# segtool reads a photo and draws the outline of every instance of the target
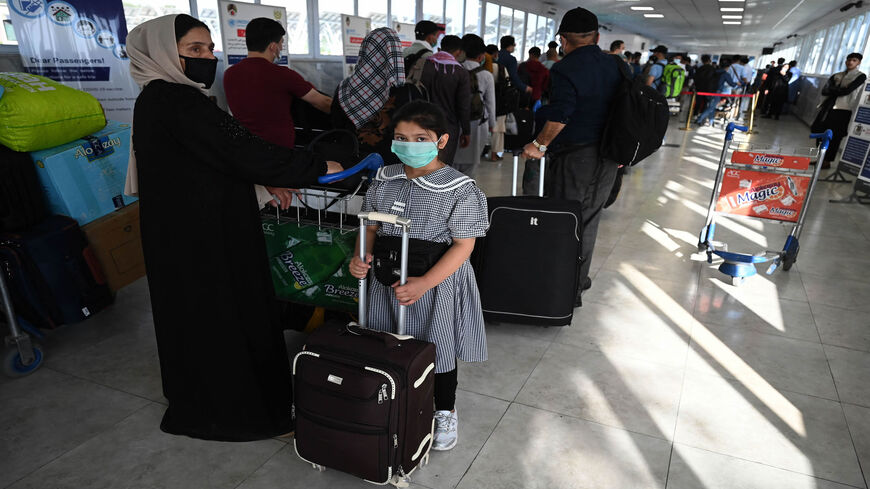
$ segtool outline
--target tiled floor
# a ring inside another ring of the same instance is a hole
[[[849,185],[820,184],[802,240],[800,258],[792,271],[756,276],[737,289],[696,253],[697,235],[703,222],[722,139],[719,128],[685,133],[674,128],[667,135],[670,144],[627,175],[619,201],[605,212],[592,265],[595,280],[570,328],[551,328],[501,324],[488,326],[489,362],[460,366],[460,443],[453,452],[433,453],[431,464],[414,474],[412,487],[429,488],[800,489],[866,488],[870,459],[870,313],[870,207],[827,203],[848,193]],[[45,342],[46,366],[30,377],[0,382],[0,488],[363,488],[371,486],[334,471],[318,472],[299,460],[289,444],[276,440],[237,444],[207,442],[168,436],[158,430],[163,401],[146,284],[142,280],[122,291],[115,306],[86,322],[53,332]],[[779,225],[742,220],[725,220],[718,235],[734,252],[781,248],[788,230]],[[788,117],[777,124],[763,120],[752,142],[809,146],[806,126]],[[491,196],[508,192],[510,163],[483,163],[478,176],[481,185]],[[293,351],[305,341],[301,334],[287,333]]]

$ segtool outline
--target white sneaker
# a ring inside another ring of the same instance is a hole
[[[435,424],[435,429],[434,440],[432,446],[432,450],[444,451],[452,449],[456,446],[458,439],[458,417],[455,411],[440,410],[435,412],[434,416]]]

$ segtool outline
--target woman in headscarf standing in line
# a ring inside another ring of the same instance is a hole
[[[402,102],[395,97],[394,89],[405,85],[405,71],[400,38],[393,29],[383,27],[371,31],[362,41],[355,71],[340,83],[334,96],[331,110],[333,127],[339,129],[346,129],[358,135],[362,155],[372,152],[380,153],[387,164],[400,163],[391,151],[392,137],[388,113],[394,109],[396,104]]]
[[[203,22],[184,14],[164,16],[144,23],[131,31],[126,40],[132,78],[143,88],[134,107],[132,152],[128,180],[128,193],[139,195],[142,239],[165,398],[169,401],[160,428],[168,433],[212,440],[245,441],[279,436],[291,432],[291,378],[286,346],[277,318],[254,184],[298,188],[315,183],[317,176],[341,170],[337,163],[327,162],[315,154],[273,146],[252,134],[205,96],[215,77],[216,64],[210,32]]]

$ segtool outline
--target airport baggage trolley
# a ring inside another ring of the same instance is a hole
[[[349,313],[357,310],[358,293],[357,280],[351,276],[347,267],[354,252],[358,228],[357,214],[362,210],[365,189],[377,170],[383,166],[383,158],[377,154],[371,154],[353,167],[337,174],[320,177],[316,186],[297,190],[288,210],[266,210],[260,215],[265,238],[270,271],[277,298],[282,301]]]
[[[747,127],[729,123],[717,171],[705,224],[699,236],[698,249],[707,253],[707,262],[711,263],[714,254],[724,259],[718,270],[731,277],[731,285],[740,285],[749,277],[756,274],[756,264],[772,262],[767,271],[768,276],[778,268],[788,271],[795,262],[799,251],[799,240],[808,209],[832,135],[830,130],[816,134],[810,134],[810,138],[821,141],[818,148],[799,148],[785,155],[781,149],[762,148],[743,142],[730,153],[734,130],[748,131]],[[721,214],[769,220],[791,225],[791,230],[781,251],[764,250],[754,254],[740,253],[728,251],[727,244],[714,242],[716,227],[716,217]],[[810,162],[816,160],[815,168],[810,168]]]

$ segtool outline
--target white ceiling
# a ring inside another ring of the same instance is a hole
[[[673,50],[686,50],[695,52],[759,54],[761,48],[783,39],[852,0],[748,0],[744,2],[720,2],[716,0],[651,0],[629,1],[605,0],[544,0],[556,5],[562,12],[580,5],[598,15],[600,23],[642,35],[659,41]],[[723,25],[719,7],[744,7],[743,25]],[[664,19],[644,18],[642,11],[631,11],[630,6],[649,6],[654,8],[653,13],[664,14]]]

